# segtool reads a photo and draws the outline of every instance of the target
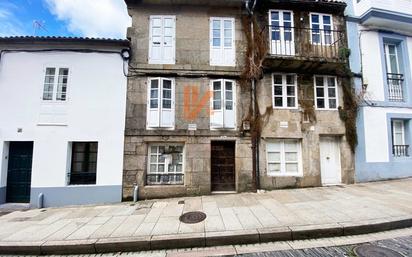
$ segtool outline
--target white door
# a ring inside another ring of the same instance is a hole
[[[236,101],[235,94],[236,94],[234,81],[230,80],[215,80],[211,82],[211,91],[213,92],[213,96],[211,100],[211,107],[210,124],[211,128],[223,128],[234,129],[236,125],[236,116],[235,112],[236,104],[235,106]]]
[[[341,170],[340,153],[340,149],[339,142],[338,138],[330,137],[321,137],[320,142],[320,147],[321,169],[321,177],[322,185],[332,185],[341,184]]]
[[[270,31],[271,35],[271,54],[278,55],[295,55],[294,29],[293,16],[293,11],[273,10],[269,12],[270,17],[269,17],[271,29]]]

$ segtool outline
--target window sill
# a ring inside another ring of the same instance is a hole
[[[267,173],[267,176],[272,177],[303,177],[303,174],[271,174]]]
[[[65,186],[69,188],[82,187],[95,187],[99,185],[96,184],[81,184],[77,185],[67,185]]]
[[[38,123],[37,126],[55,126],[64,127],[68,126],[67,124],[63,123]]]

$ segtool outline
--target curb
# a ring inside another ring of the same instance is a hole
[[[369,220],[362,222],[346,222],[329,224],[294,226],[231,231],[168,235],[133,237],[113,238],[78,240],[51,241],[31,242],[0,242],[0,254],[44,255],[59,254],[89,254],[115,252],[141,251],[177,248],[187,248],[213,246],[219,246],[237,244],[246,244],[261,243],[277,241],[285,241],[345,236],[380,232],[390,230],[412,227],[412,217],[398,219],[392,218],[373,220]]]

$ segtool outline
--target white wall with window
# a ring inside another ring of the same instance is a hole
[[[333,76],[320,76],[314,76],[315,102],[316,108],[320,110],[336,110],[338,107],[338,97],[337,78]]]
[[[176,16],[160,15],[154,15],[150,16],[149,41],[149,64],[175,64],[176,40]]]
[[[221,79],[219,80],[212,80],[210,85],[210,89],[212,93],[212,97],[210,103],[211,112],[210,113],[210,127],[213,129],[236,129],[236,86],[235,81],[231,80]]]
[[[226,17],[211,17],[210,20],[210,65],[215,66],[236,66],[235,28],[235,19]]]
[[[28,52],[3,53],[0,62],[0,143],[0,149],[5,149],[4,145],[14,141],[34,141],[31,187],[31,203],[36,207],[38,194],[43,192],[45,206],[56,206],[72,204],[83,204],[119,202],[122,196],[122,181],[125,119],[127,80],[122,71],[123,61],[118,53],[82,53],[61,51],[28,53]],[[87,181],[71,183],[68,175],[72,173],[87,172],[91,174]],[[5,166],[6,159],[0,159],[1,175],[1,181],[7,173]],[[57,117],[62,111],[64,105],[64,120],[53,120],[52,116],[45,117],[44,114],[52,114]],[[115,46],[112,50],[120,52],[123,46]],[[90,141],[89,149],[83,144]],[[111,46],[105,45],[106,49],[112,49]],[[30,44],[26,47],[37,47]],[[87,152],[90,157],[83,156]],[[22,74],[22,64],[25,70]]]
[[[166,78],[149,78],[148,83],[147,108],[147,128],[166,128],[173,129],[175,124],[175,83],[174,79]]]
[[[149,149],[148,156],[148,167],[146,177],[146,183],[149,185],[184,185],[184,145],[180,144],[152,144],[147,148]]]
[[[301,144],[301,139],[277,139],[275,140],[271,140],[266,142],[266,150],[267,172],[267,176],[303,176]]]
[[[272,74],[272,90],[273,108],[289,108],[293,109],[297,108],[298,104],[297,81],[297,74]]]

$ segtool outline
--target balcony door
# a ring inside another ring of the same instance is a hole
[[[294,30],[293,13],[292,11],[278,10],[271,10],[269,13],[270,28],[271,48],[271,54],[275,55],[294,56],[295,54]]]
[[[389,100],[395,102],[400,102],[404,101],[403,85],[403,75],[401,72],[398,53],[398,45],[394,44],[390,44],[384,43],[384,50],[386,65],[387,77]]]

